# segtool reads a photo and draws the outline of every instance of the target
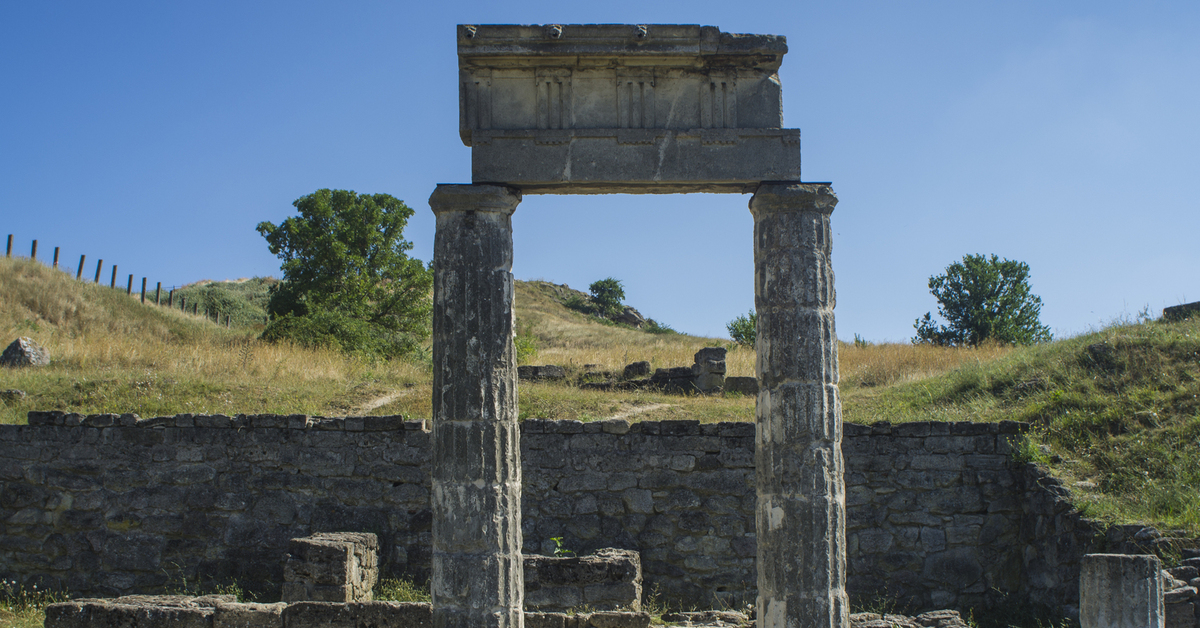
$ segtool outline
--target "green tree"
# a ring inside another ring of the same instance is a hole
[[[622,283],[618,280],[610,277],[592,283],[589,287],[592,302],[603,317],[612,318],[620,315],[624,310],[623,302],[625,295]]]
[[[729,334],[732,339],[739,344],[745,346],[754,347],[756,339],[756,333],[757,317],[755,312],[752,308],[747,315],[741,315],[729,322],[726,326]]]
[[[945,274],[931,276],[928,287],[939,303],[939,314],[948,321],[949,325],[938,325],[928,312],[914,323],[917,334],[911,342],[950,346],[977,345],[987,339],[1008,344],[1029,344],[1050,340],[1050,329],[1040,322],[1041,298],[1029,292],[1029,266],[1023,262],[980,255],[964,255],[962,262],[956,262],[947,267]]]
[[[395,346],[415,346],[415,341],[429,336],[432,306],[432,271],[419,260],[407,256],[413,245],[402,238],[403,230],[414,211],[388,194],[359,195],[352,191],[322,189],[293,202],[300,215],[289,218],[277,226],[269,222],[260,222],[256,229],[267,241],[272,253],[282,259],[283,280],[274,290],[267,308],[279,332],[304,328],[309,338],[315,328],[336,336],[339,330],[355,329],[354,337],[370,336],[376,340],[366,343],[348,338],[331,344],[358,347],[377,347],[366,352],[395,353]],[[310,319],[306,322],[281,322],[286,317]],[[263,337],[280,337],[269,326]],[[305,340],[306,345],[320,342]]]

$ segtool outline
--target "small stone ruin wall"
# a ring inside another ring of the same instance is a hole
[[[318,420],[300,416],[181,416],[141,420],[132,415],[90,416],[31,412],[31,426],[0,426],[0,578],[67,589],[76,596],[151,593],[186,584],[234,581],[278,599],[289,540],[319,532],[372,532],[379,536],[381,577],[405,576],[424,582],[430,566],[429,435],[422,423],[389,416]],[[845,427],[849,591],[860,599],[883,594],[925,609],[987,605],[1001,590],[1056,607],[1077,605],[1079,562],[1097,532],[1064,502],[1065,489],[1033,467],[1013,461],[1009,442],[1020,433],[1020,424],[922,423]],[[527,420],[522,423],[524,552],[551,555],[558,545],[583,555],[606,546],[638,550],[642,559],[645,595],[702,607],[735,606],[755,598],[754,424],[732,423]]]

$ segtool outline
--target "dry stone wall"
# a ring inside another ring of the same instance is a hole
[[[381,578],[403,575],[424,582],[430,568],[429,435],[422,423],[391,417],[180,416],[141,420],[133,415],[72,415],[31,412],[29,426],[0,426],[0,578],[69,589],[75,595],[114,595],[155,592],[183,583],[237,580],[245,587],[278,596],[289,539],[320,532],[371,532],[379,536]],[[1000,590],[1068,610],[1078,602],[1079,559],[1097,543],[1097,528],[1068,507],[1065,489],[1033,467],[1014,462],[1009,443],[1023,428],[1016,424],[924,423],[845,427],[849,592],[862,599],[881,593],[926,609],[988,604]],[[755,592],[754,424],[735,423],[522,421],[524,553],[551,555],[559,545],[582,555],[607,546],[640,552],[646,594],[703,606],[752,602]]]

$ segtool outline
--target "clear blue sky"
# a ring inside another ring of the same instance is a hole
[[[967,253],[995,254],[1030,264],[1034,291],[1044,299],[1042,319],[1058,335],[1075,335],[1121,316],[1200,299],[1200,3],[1072,1],[940,2],[656,1],[556,2],[48,2],[0,3],[0,237],[12,232],[22,255],[36,237],[43,258],[60,245],[66,267],[87,253],[89,275],[98,257],[154,284],[278,274],[278,263],[253,227],[292,215],[291,201],[322,187],[391,193],[416,210],[406,234],[423,260],[432,254],[433,218],[426,201],[438,182],[469,183],[469,151],[457,138],[456,23],[699,23],[734,32],[784,34],[791,48],[782,65],[786,126],[802,128],[804,180],[832,181],[841,201],[834,215],[838,335],[905,342],[915,318],[936,308],[927,279]],[[746,195],[527,197],[514,215],[515,276],[546,279],[581,289],[609,275],[624,281],[629,304],[683,332],[724,336],[724,323],[753,306],[751,222]]]

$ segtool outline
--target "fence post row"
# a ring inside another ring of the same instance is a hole
[[[210,310],[206,307],[204,311],[204,317],[213,319],[220,326],[222,314],[219,310]],[[86,261],[86,254],[81,254],[76,271],[76,280],[82,280],[83,273]],[[155,305],[162,306],[162,282],[158,281],[155,287],[154,299]],[[102,257],[97,260],[93,283],[99,284],[104,261]],[[14,234],[8,234],[5,254],[7,258],[11,258],[14,238]],[[52,268],[59,269],[61,247],[56,246],[54,250]],[[143,277],[140,296],[141,302],[145,304],[148,281],[148,277]],[[110,287],[115,289],[118,265],[114,263],[111,268]],[[167,296],[167,306],[173,309],[175,288],[169,288]],[[37,261],[38,240],[34,239],[31,244],[31,259]],[[134,275],[129,273],[126,288],[126,294],[131,296]],[[180,300],[180,307],[182,311],[187,312],[187,298],[181,295]],[[224,314],[224,325],[231,328],[232,320],[231,314]],[[199,315],[199,303],[195,301],[192,305],[192,315]],[[265,320],[269,322],[269,316]]]

